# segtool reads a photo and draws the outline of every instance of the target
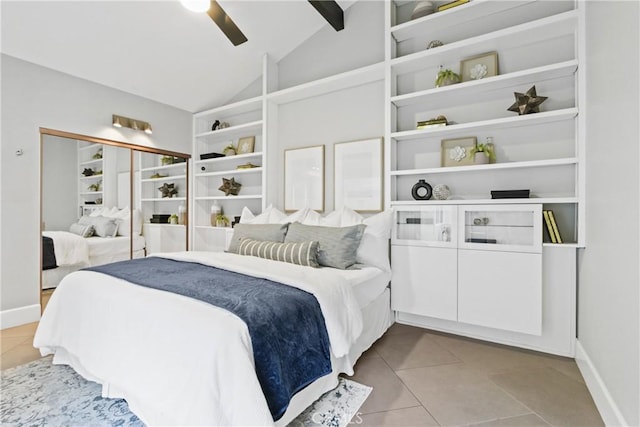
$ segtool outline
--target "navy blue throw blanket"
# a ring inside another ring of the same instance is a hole
[[[225,309],[235,314],[247,324],[251,339],[257,376],[274,420],[278,420],[285,412],[293,395],[317,379],[331,372],[330,347],[324,319],[317,299],[311,294],[296,288],[268,280],[200,264],[153,257],[118,262],[84,269],[110,275],[143,286],[187,296]]]

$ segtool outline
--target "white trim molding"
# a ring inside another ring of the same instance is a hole
[[[39,321],[41,316],[41,308],[40,304],[31,305],[7,310],[0,311],[0,329],[4,329],[25,324]]]
[[[598,410],[606,426],[625,426],[629,425],[621,412],[598,372],[579,340],[576,340],[576,353],[575,360],[595,403]]]

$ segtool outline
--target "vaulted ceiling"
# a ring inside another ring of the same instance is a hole
[[[184,8],[178,0],[154,1],[4,1],[0,2],[1,24],[1,51],[6,54],[78,77],[193,112],[222,104],[261,76],[262,56],[266,53],[277,62],[328,23],[306,0],[218,0],[221,5],[248,38],[247,42],[235,48],[206,13],[193,13]],[[344,10],[355,0],[337,0]]]

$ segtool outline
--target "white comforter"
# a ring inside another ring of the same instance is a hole
[[[65,266],[77,264],[88,264],[89,260],[89,249],[88,244],[85,238],[69,232],[63,231],[45,231],[42,235],[52,238],[54,242],[54,251],[56,258],[56,264],[59,266]]]
[[[148,425],[270,425],[273,421],[255,374],[250,336],[244,322],[230,312],[191,298],[130,284],[125,281],[98,273],[79,271],[65,277],[51,298],[36,333],[34,344],[43,355],[55,353],[54,362],[69,364],[86,378],[101,383],[105,397],[125,397],[132,410]],[[288,284],[312,293],[316,296],[324,316],[333,354],[337,357],[345,355],[362,330],[361,312],[348,283],[330,269],[314,269],[252,257],[223,253],[184,252],[162,255],[168,258],[203,263]]]

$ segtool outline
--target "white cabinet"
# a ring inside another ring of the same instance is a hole
[[[464,205],[402,206],[395,209],[395,220],[392,235],[392,308],[399,312],[525,334],[540,335],[542,331],[542,256],[541,204],[522,205]]]
[[[146,250],[146,255],[162,252],[176,252],[185,250],[186,238],[186,227],[182,225],[143,223],[143,234],[145,238]]]

